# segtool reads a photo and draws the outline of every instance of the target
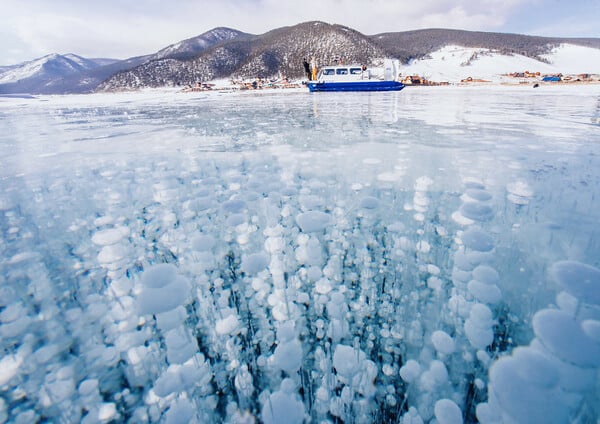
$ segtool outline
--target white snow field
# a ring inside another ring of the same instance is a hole
[[[158,90],[139,93],[0,99],[0,422],[267,423],[591,423],[600,420],[600,85],[581,86],[408,88],[397,93],[312,93],[293,91],[185,94]]]
[[[569,44],[561,44],[553,48],[551,52],[542,56],[545,62],[521,55],[515,54],[511,55],[488,49],[457,46],[445,46],[424,58],[414,60],[407,64],[400,67],[401,75],[420,75],[431,81],[457,83],[466,78],[481,79],[494,83],[508,82],[515,83],[515,79],[506,75],[511,73],[538,72],[542,75],[547,74],[563,74],[575,75],[584,73],[593,74],[600,74],[600,49]]]

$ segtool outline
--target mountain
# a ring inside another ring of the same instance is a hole
[[[517,54],[543,61],[543,55],[548,53],[555,47],[564,43],[600,49],[600,38],[555,38],[502,33],[441,29],[425,29],[419,30],[402,32],[384,33],[370,36],[375,40],[392,56],[405,64],[414,59],[419,59],[445,46],[454,45],[465,47],[490,49],[506,55]]]
[[[112,76],[99,86],[98,90],[105,91],[151,87],[191,85],[199,81],[208,81],[221,78],[243,79],[248,78],[285,76],[291,78],[302,78],[304,71],[301,63],[303,58],[314,58],[318,64],[333,63],[338,60],[371,65],[385,57],[397,58],[405,65],[427,57],[446,46],[459,46],[480,50],[472,51],[476,55],[494,54],[509,57],[516,56],[529,58],[533,61],[549,64],[552,51],[564,43],[600,51],[600,39],[588,38],[551,38],[511,34],[435,29],[365,35],[348,27],[315,21],[277,29],[261,35],[231,38],[206,49],[193,58],[172,57],[149,61],[139,66]]]
[[[104,59],[86,59],[80,56],[69,54],[65,55],[53,54],[28,62],[17,65],[0,67],[0,94],[17,93],[44,94],[80,93],[94,91],[100,83],[115,74],[150,63],[171,58],[182,60],[189,59],[196,56],[206,49],[218,43],[236,38],[244,39],[253,37],[240,31],[227,28],[216,28],[199,36],[191,38],[169,46],[153,54],[135,57],[124,60]]]
[[[218,79],[243,79],[261,77],[271,78],[281,76],[301,79],[304,75],[302,58],[314,59],[319,64],[329,64],[339,60],[370,65],[376,64],[385,57],[398,59],[407,68],[415,71],[438,62],[427,60],[445,50],[448,45],[468,49],[459,54],[471,54],[459,66],[474,63],[478,58],[502,56],[502,62],[530,63],[533,69],[539,64],[552,64],[554,51],[563,45],[580,46],[579,54],[595,56],[600,50],[600,38],[567,38],[543,37],[498,33],[440,29],[433,29],[365,35],[346,26],[314,21],[276,29],[260,35],[247,34],[230,28],[219,27],[192,38],[168,46],[153,54],[116,61],[108,59],[87,59],[74,55],[51,55],[23,64],[0,68],[0,93],[74,93],[136,89],[145,87],[182,86]],[[590,65],[592,73],[600,73],[600,65],[591,60]],[[580,72],[591,72],[586,68]]]
[[[118,61],[114,59],[99,58],[95,59],[89,59],[73,54],[51,54],[34,60],[11,66],[0,67],[0,93],[21,93],[48,94],[78,92],[77,86],[83,75],[91,74],[100,68],[109,67]],[[103,79],[111,75],[105,74]],[[102,80],[98,80],[94,87]]]
[[[236,30],[224,27],[218,27],[201,35],[184,40],[166,47],[157,52],[148,59],[155,60],[170,58],[184,60],[194,58],[203,51],[221,42],[236,39],[252,38],[253,36]]]

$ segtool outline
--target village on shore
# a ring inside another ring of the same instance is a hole
[[[538,71],[532,72],[525,70],[501,75],[495,80],[467,76],[459,81],[434,81],[420,75],[404,75],[400,74],[397,80],[401,82],[406,86],[422,87],[427,86],[459,86],[483,84],[508,86],[529,85],[536,87],[540,85],[592,84],[600,84],[600,74],[583,73],[579,74],[542,74]],[[253,79],[228,79],[205,82],[201,82],[185,87],[182,91],[186,92],[217,91],[237,91],[271,89],[297,89],[306,87],[306,80],[293,80],[285,77],[270,79],[257,77]]]

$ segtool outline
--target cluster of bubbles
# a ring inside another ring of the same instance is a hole
[[[27,204],[16,185],[3,194],[0,204],[3,237],[0,290],[0,332],[4,354],[0,360],[0,422],[33,422],[40,420],[99,423],[121,420],[132,422],[230,422],[234,423],[383,422],[456,424],[477,419],[482,422],[564,422],[598,415],[596,379],[600,356],[599,269],[573,261],[559,261],[551,267],[550,276],[563,290],[556,296],[556,305],[535,312],[531,325],[510,311],[498,244],[497,204],[518,208],[531,201],[532,191],[520,181],[501,192],[489,190],[480,180],[465,178],[460,194],[434,191],[437,181],[423,175],[413,179],[412,189],[395,189],[396,176],[382,174],[381,185],[359,185],[276,165],[280,159],[248,151],[234,160],[211,154],[182,166],[168,160],[147,165],[81,170],[84,187],[57,179],[29,182],[35,197]],[[516,340],[531,331],[535,334],[529,345],[518,347]]]

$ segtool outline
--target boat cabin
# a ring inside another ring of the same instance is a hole
[[[317,76],[317,81],[330,82],[356,81],[372,79],[371,71],[364,66],[358,65],[347,65],[343,66],[339,65],[337,66],[328,66],[321,68]]]

